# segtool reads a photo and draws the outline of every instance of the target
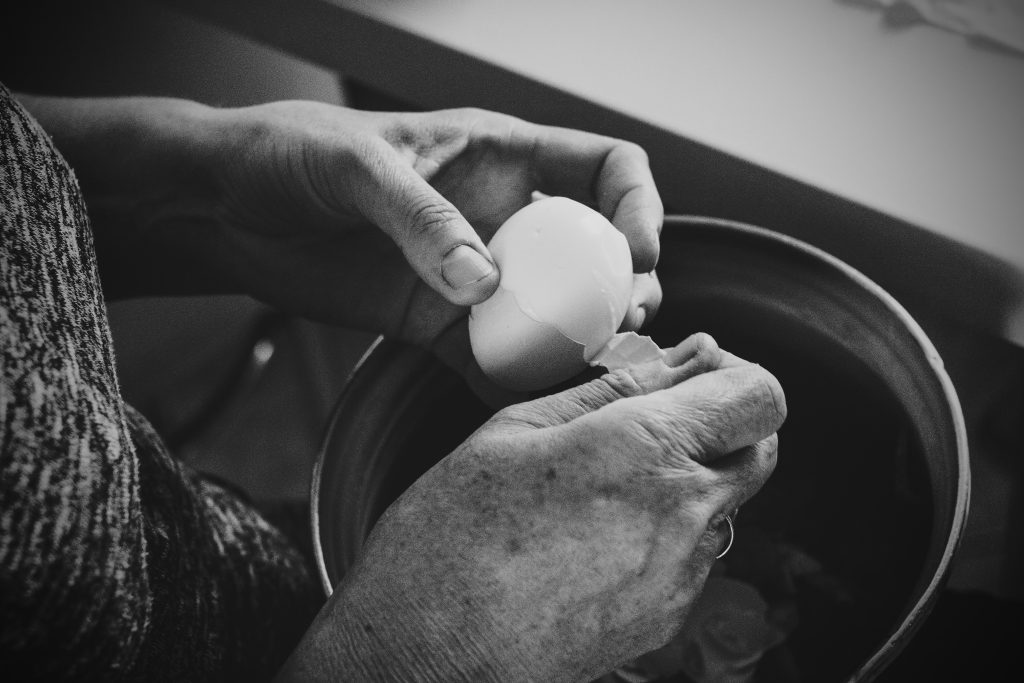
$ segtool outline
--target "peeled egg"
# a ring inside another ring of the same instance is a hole
[[[493,296],[471,308],[469,327],[471,346],[477,362],[490,379],[509,389],[524,391],[546,388],[571,377],[583,370],[614,336],[625,317],[632,294],[633,276],[630,249],[624,236],[601,213],[566,197],[548,197],[531,203],[508,218],[487,245],[500,270],[500,285]]]

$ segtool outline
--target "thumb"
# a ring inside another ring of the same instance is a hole
[[[370,201],[370,218],[397,243],[410,265],[427,284],[451,303],[466,306],[481,302],[489,297],[498,285],[499,275],[497,267],[480,237],[459,211],[438,192],[397,154],[377,180],[380,201]]]

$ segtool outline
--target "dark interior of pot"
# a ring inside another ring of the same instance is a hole
[[[912,320],[888,295],[841,263],[802,244],[753,228],[711,220],[672,218],[666,221],[658,270],[664,290],[663,306],[647,331],[662,347],[673,345],[695,331],[709,332],[727,349],[774,372],[786,391],[790,416],[780,432],[778,467],[768,483],[742,510],[736,521],[735,545],[714,571],[754,585],[787,628],[784,638],[761,658],[753,681],[809,681],[868,680],[878,677],[927,615],[945,575],[965,518],[968,494],[966,442],[958,403],[934,350]],[[343,576],[378,515],[422,473],[461,442],[491,414],[455,375],[420,350],[383,341],[362,361],[340,401],[314,477],[314,540],[327,590]],[[663,680],[690,680],[681,674]]]

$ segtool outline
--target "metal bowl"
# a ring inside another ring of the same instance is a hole
[[[698,330],[712,334],[722,347],[767,367],[779,378],[787,394],[790,416],[780,432],[779,464],[769,483],[745,507],[737,522],[737,558],[745,538],[781,539],[811,555],[853,602],[822,598],[803,600],[800,624],[788,642],[789,654],[804,680],[872,680],[895,658],[928,615],[947,576],[966,519],[969,496],[969,468],[965,426],[957,396],[935,348],[905,309],[880,287],[842,261],[801,241],[753,226],[709,218],[674,216],[666,218],[658,271],[664,291],[663,307],[647,331],[665,347]],[[423,472],[457,445],[491,415],[456,375],[422,350],[379,338],[357,365],[337,404],[311,480],[313,541],[321,579],[327,593],[344,577],[380,512]]]

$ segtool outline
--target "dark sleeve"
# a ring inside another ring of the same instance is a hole
[[[44,679],[253,680],[269,678],[299,637],[321,600],[303,558],[245,502],[173,460],[144,418],[123,404],[117,383],[112,346],[84,202],[74,176],[38,125],[0,84],[0,598],[0,659],[5,669]]]

